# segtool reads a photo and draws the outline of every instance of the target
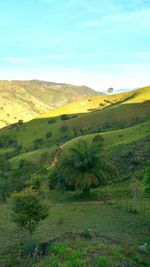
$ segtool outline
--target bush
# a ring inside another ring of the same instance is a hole
[[[42,148],[40,147],[44,145],[44,140],[42,138],[38,138],[34,140],[34,149],[37,149]]]
[[[62,125],[64,126],[61,126],[60,130],[62,130],[60,131],[64,133],[68,131],[68,126],[67,125]]]
[[[48,207],[46,203],[41,199],[36,191],[31,188],[26,188],[25,190],[19,193],[15,193],[13,196],[12,205],[12,212],[13,210],[12,216],[12,220],[19,226],[21,230],[25,230],[28,231],[31,240],[31,238],[33,233],[37,227],[39,223],[40,222],[45,219],[48,215]]]
[[[22,256],[28,256],[33,257],[35,250],[36,246],[37,248],[37,244],[34,240],[30,240],[26,242],[22,245],[21,250],[22,251],[20,251]]]
[[[55,118],[51,118],[48,120],[48,124],[52,124],[56,122],[56,119]]]
[[[70,119],[70,116],[66,114],[63,114],[61,117],[62,120],[66,120]]]
[[[48,132],[47,131],[46,136],[47,139],[52,137],[52,132]]]
[[[96,262],[96,266],[99,267],[108,267],[109,265],[109,263],[107,257],[103,256],[99,256]]]

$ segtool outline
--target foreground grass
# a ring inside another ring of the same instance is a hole
[[[139,245],[143,244],[146,242],[150,243],[149,228],[149,216],[145,216],[139,213],[135,214],[124,209],[118,208],[114,205],[103,204],[100,202],[94,202],[89,201],[85,202],[49,203],[50,211],[49,216],[45,221],[41,223],[33,238],[39,242],[44,242],[64,235],[58,242],[58,248],[56,247],[51,255],[51,256],[44,258],[40,263],[36,263],[36,266],[44,267],[53,266],[75,267],[82,266],[121,266],[119,265],[120,260],[125,258],[127,261],[132,262],[134,257],[140,257],[138,250]],[[27,239],[26,233],[20,233],[17,227],[11,221],[11,210],[9,204],[0,206],[0,211],[1,215],[0,220],[0,255],[2,255],[7,248],[13,246],[19,242]],[[108,258],[115,265],[96,265],[100,256]],[[147,255],[143,255],[143,260],[149,265]],[[136,265],[136,260],[133,266],[150,266],[139,263],[142,265]],[[70,261],[76,261],[80,263],[76,264],[70,263]],[[89,228],[90,230],[90,236],[86,234]],[[2,263],[5,257],[6,256],[2,256]],[[60,244],[62,244],[63,248],[59,248]],[[85,234],[81,235],[82,234],[85,230]]]

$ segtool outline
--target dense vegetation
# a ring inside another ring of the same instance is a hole
[[[16,266],[62,267],[97,266],[101,267],[110,266],[116,267],[128,266],[135,267],[150,266],[150,245],[149,228],[150,210],[149,206],[150,190],[150,86],[132,92],[115,95],[89,97],[64,106],[43,115],[39,118],[26,123],[21,121],[17,124],[1,130],[0,135],[0,210],[1,214],[0,223],[0,229],[2,233],[0,237],[0,263],[2,267]],[[30,233],[30,240],[26,233]]]

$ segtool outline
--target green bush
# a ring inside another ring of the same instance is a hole
[[[109,267],[109,262],[107,258],[108,257],[103,256],[99,256],[97,259],[96,264],[97,267]]]
[[[47,132],[46,134],[46,138],[51,138],[52,136],[52,132]]]
[[[67,249],[67,245],[65,244],[53,244],[51,247],[51,252],[55,254],[55,255],[59,255],[60,256],[64,255],[64,253],[65,253]]]
[[[56,122],[56,119],[55,118],[51,118],[48,120],[48,124],[52,124]]]

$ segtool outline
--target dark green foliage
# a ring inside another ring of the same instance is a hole
[[[63,190],[67,189],[66,188],[64,177],[63,173],[57,168],[53,168],[50,173],[49,178],[49,187],[51,190],[57,188],[61,188]]]
[[[103,146],[104,140],[103,136],[99,134],[96,134],[93,139],[93,143],[94,143],[101,148]]]
[[[75,187],[81,194],[87,194],[91,188],[101,185],[107,184],[109,180],[113,179],[117,174],[114,166],[105,159],[103,151],[103,143],[101,142],[97,144],[95,141],[88,145],[86,142],[81,140],[76,146],[70,149],[70,153],[66,156],[61,159],[59,168],[61,169],[64,174],[65,179],[65,183],[69,186]]]
[[[70,119],[70,116],[66,114],[63,114],[61,117],[62,120],[66,120]]]
[[[22,126],[23,124],[23,120],[19,120],[18,123],[19,126]]]
[[[146,193],[150,196],[150,167],[148,167],[145,169],[144,178],[144,189]]]
[[[47,206],[39,196],[37,192],[31,188],[28,188],[23,191],[19,193],[17,193],[13,195],[12,208],[13,212],[12,219],[20,228],[21,230],[25,230],[29,232],[30,238],[31,238],[33,233],[41,220],[44,220],[48,215],[48,208]]]
[[[47,132],[46,135],[47,140],[48,139],[52,137],[52,132]]]
[[[0,198],[5,204],[7,197],[8,197],[10,192],[9,192],[10,190],[9,179],[6,175],[2,174],[0,174]]]
[[[62,125],[60,129],[62,131],[60,132],[66,133],[68,131],[69,127],[66,125]]]
[[[55,118],[51,118],[48,120],[48,124],[52,124],[56,122],[56,119]]]
[[[16,147],[17,143],[18,142],[14,139],[10,137],[5,135],[6,136],[2,136],[0,139],[0,148],[1,148]]]
[[[41,154],[41,162],[44,163],[48,162],[49,158],[49,156],[48,152],[45,152]]]
[[[32,175],[38,168],[39,167],[33,164],[33,163],[29,161],[21,160],[19,164],[18,168],[15,169],[11,171],[11,183],[10,181],[11,188],[11,192],[16,191],[18,192],[25,188],[27,185],[27,183],[30,179]]]
[[[34,149],[40,149],[44,144],[44,140],[42,138],[38,138],[34,140]]]
[[[99,256],[96,262],[96,266],[99,267],[109,267],[109,262],[106,256]]]

